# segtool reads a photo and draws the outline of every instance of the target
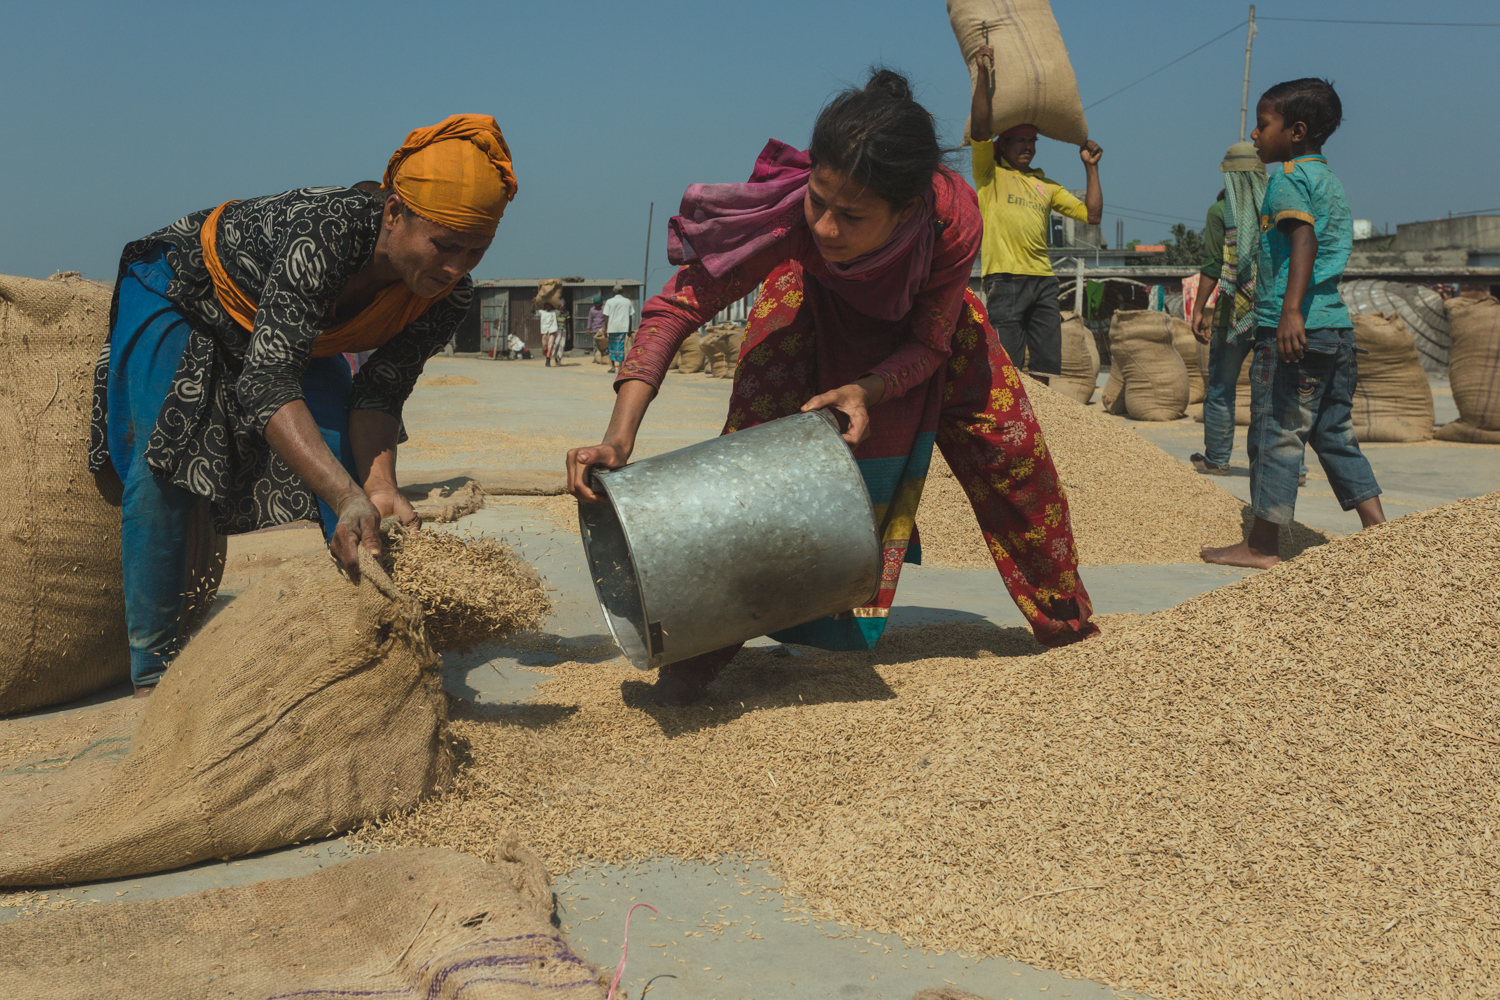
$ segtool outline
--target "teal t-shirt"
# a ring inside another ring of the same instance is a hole
[[[1278,325],[1288,280],[1291,240],[1277,225],[1286,219],[1300,219],[1313,225],[1318,245],[1312,276],[1301,306],[1305,325],[1309,329],[1352,326],[1350,315],[1340,296],[1339,283],[1352,250],[1352,216],[1343,187],[1322,156],[1304,156],[1283,164],[1282,170],[1270,176],[1261,211],[1260,264],[1257,274],[1255,325],[1274,328]]]

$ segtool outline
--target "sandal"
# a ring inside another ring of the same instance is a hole
[[[1190,465],[1201,474],[1221,476],[1228,476],[1230,467],[1226,464],[1220,465],[1209,462],[1202,453],[1195,453],[1190,456]]]

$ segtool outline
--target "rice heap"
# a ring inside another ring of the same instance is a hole
[[[1240,500],[1121,423],[1041,385],[1028,382],[1027,391],[1067,494],[1080,561],[1084,565],[1186,563],[1199,561],[1200,545],[1231,545],[1242,537],[1248,509]],[[993,563],[965,493],[936,449],[917,516],[925,566],[960,568],[993,567]],[[1286,559],[1327,540],[1326,534],[1296,523],[1282,533],[1281,556]]]
[[[1439,507],[1314,548],[1299,559],[1153,615],[1106,617],[1103,635],[1069,648],[1043,652],[1023,630],[964,624],[890,630],[878,651],[782,657],[747,649],[695,708],[630,710],[621,693],[643,676],[623,662],[558,664],[536,704],[499,719],[458,719],[453,728],[472,756],[449,791],[367,833],[377,843],[451,846],[486,857],[515,828],[558,870],[665,855],[707,861],[738,853],[762,855],[811,912],[930,946],[1001,955],[1161,996],[1219,998],[1313,996],[1477,997],[1494,995],[1487,962],[1500,948],[1500,870],[1492,860],[1500,817],[1500,681],[1493,667],[1500,654],[1500,493]]]
[[[490,537],[429,530],[411,532],[388,522],[384,527],[391,561],[390,575],[393,583],[403,592],[417,599],[424,610],[424,627],[430,642],[439,651],[468,649],[475,643],[539,625],[552,609],[538,571],[502,542]]]

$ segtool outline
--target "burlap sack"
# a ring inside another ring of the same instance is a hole
[[[1173,318],[1172,323],[1172,334],[1174,347],[1183,361],[1189,378],[1189,405],[1202,403],[1206,394],[1205,381],[1208,358],[1208,346],[1200,343],[1193,335],[1191,326],[1186,320]]]
[[[296,878],[267,880],[240,887],[211,889],[174,898],[121,902],[0,924],[0,979],[50,1000],[92,1000],[103,996],[181,1000],[215,997],[301,997],[316,1000],[338,997],[376,997],[388,1000],[460,996],[474,1000],[598,1000],[606,995],[601,974],[575,952],[549,921],[552,905],[548,876],[540,861],[512,843],[501,847],[497,864],[441,848],[387,851]]]
[[[1097,345],[1092,333],[1075,312],[1062,311],[1061,375],[1050,378],[1050,388],[1084,404],[1089,404],[1095,391],[1100,362]]]
[[[732,379],[736,372],[744,339],[744,329],[736,325],[725,340],[725,352],[727,369],[726,376]]]
[[[594,348],[595,352],[593,360],[596,364],[609,364],[608,351],[608,335],[605,331],[601,330],[594,334]]]
[[[738,326],[726,323],[713,325],[706,328],[702,340],[705,359],[704,371],[717,378],[730,377],[733,372],[733,366],[738,361],[738,344],[733,346],[735,361],[730,361],[731,342],[735,334],[743,334]]]
[[[205,860],[243,855],[349,829],[362,821],[410,807],[445,778],[452,764],[440,736],[447,705],[416,601],[396,590],[374,559],[361,549],[361,582],[356,586],[339,574],[327,554],[290,559],[250,586],[200,631],[169,669],[132,730],[111,742],[0,760],[0,886],[41,885],[144,874]]]
[[[703,371],[705,358],[703,339],[699,334],[695,333],[687,338],[680,349],[677,357],[678,363],[676,370],[683,374],[695,374]]]
[[[1369,352],[1357,354],[1356,362],[1358,375],[1353,403],[1353,429],[1360,442],[1413,442],[1429,440],[1433,436],[1434,407],[1431,389],[1419,358],[1412,335],[1398,314],[1367,313],[1352,316],[1356,346]]]
[[[1104,389],[1103,400],[1107,412],[1118,415],[1127,414],[1133,419],[1145,421],[1170,421],[1182,418],[1188,404],[1190,384],[1186,367],[1173,342],[1173,317],[1151,310],[1124,310],[1113,313],[1109,334],[1112,373]]]
[[[1500,303],[1492,295],[1481,299],[1452,298],[1445,303],[1450,325],[1451,343],[1449,375],[1451,388],[1461,418],[1438,429],[1435,436],[1442,440],[1475,443],[1500,444]]]
[[[0,275],[0,479],[6,494],[0,506],[0,716],[65,702],[128,678],[129,666],[121,574],[120,481],[111,471],[96,478],[88,472],[94,365],[106,338],[111,291],[103,286],[68,276],[46,281]],[[213,533],[205,503],[189,521],[189,609],[184,635],[197,626],[216,592],[223,565],[225,539]]]
[[[538,290],[533,300],[533,311],[538,311],[542,309],[563,309],[563,301],[561,293],[563,283],[561,279],[541,279],[538,285]]]
[[[1045,137],[1080,146],[1088,139],[1088,128],[1073,70],[1056,21],[1047,0],[948,0],[947,5],[951,25],[970,74],[970,88],[963,93],[971,94],[975,72],[975,52],[987,41],[994,49],[996,86],[992,99],[991,131],[995,136],[1019,124],[1033,124]],[[971,132],[967,118],[963,132],[967,143]]]

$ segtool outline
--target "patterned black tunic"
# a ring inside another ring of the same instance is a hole
[[[270,448],[263,431],[280,406],[302,397],[301,382],[320,332],[334,324],[335,304],[346,282],[373,260],[384,202],[364,192],[344,188],[308,188],[237,202],[223,211],[217,235],[218,253],[228,275],[259,305],[253,331],[246,332],[221,307],[205,264],[199,231],[211,208],[198,211],[124,248],[119,277],[160,243],[175,274],[165,296],[181,310],[192,332],[146,451],[146,461],[158,476],[212,501],[216,530],[228,535],[317,516],[316,497]],[[427,359],[443,348],[470,307],[473,283],[466,275],[449,294],[376,351],[355,375],[349,408],[377,410],[398,417]],[[109,466],[105,418],[109,350],[106,346],[96,367],[90,469],[97,472]],[[112,331],[118,304],[118,282],[110,320]]]

